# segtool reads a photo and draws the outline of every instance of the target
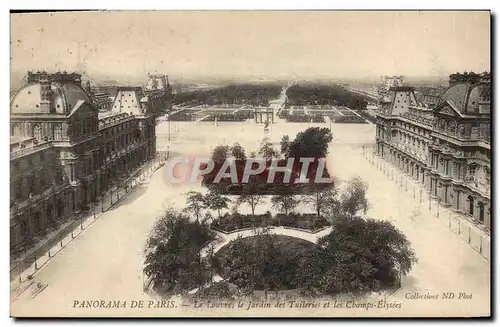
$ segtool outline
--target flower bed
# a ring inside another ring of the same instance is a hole
[[[202,120],[205,121],[215,121],[215,118],[217,118],[217,121],[244,121],[248,119],[253,118],[253,114],[251,113],[247,113],[245,114],[215,114],[217,115],[212,114]]]
[[[307,231],[316,231],[321,229],[330,225],[326,219],[322,217],[318,218],[316,214],[305,214],[289,213],[288,215],[282,214],[277,214],[274,218],[269,211],[264,214],[252,216],[253,215],[242,215],[238,213],[234,214],[228,214],[216,219],[211,223],[210,227],[224,233],[230,233],[246,229],[257,227],[261,227],[282,226]]]
[[[295,114],[289,115],[291,114],[282,115],[282,118],[286,119],[288,123],[289,122],[294,122],[307,123],[311,122],[316,123],[325,123],[325,119],[324,118],[321,114],[311,115],[307,115],[303,112],[299,111],[297,111],[293,113]]]
[[[346,123],[363,124],[367,124],[367,122],[362,118],[356,115],[351,115],[353,116],[340,116],[333,118],[335,119],[335,123]]]
[[[192,119],[192,114],[185,111],[180,111],[169,116],[168,119],[168,120],[173,121],[191,121]]]
[[[310,117],[306,115],[298,115],[294,113],[293,115],[289,115],[286,117],[286,121],[289,122],[299,122],[301,123],[306,122],[306,123],[311,121],[311,117]]]
[[[275,226],[282,226],[300,229],[303,230],[317,230],[330,225],[328,221],[325,218],[321,217],[318,218],[316,214],[305,214],[289,213],[288,215],[282,214],[278,214],[274,217],[275,221]]]
[[[266,227],[272,225],[272,216],[270,212],[265,213],[267,214],[251,216],[253,215],[243,215],[238,213],[230,214],[227,213],[219,218],[213,220],[209,227],[225,232],[231,232],[239,230],[244,229],[255,227]]]

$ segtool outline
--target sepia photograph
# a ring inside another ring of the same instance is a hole
[[[427,318],[491,318],[492,205],[491,190],[492,87],[491,82],[491,12],[487,10],[451,11],[353,11],[163,10],[10,12],[10,249],[10,316],[14,318],[64,317],[75,318],[101,317],[214,318],[244,317]]]

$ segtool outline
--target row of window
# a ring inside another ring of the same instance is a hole
[[[110,137],[112,135],[116,134],[120,131],[124,130],[125,129],[130,129],[135,127],[136,125],[135,121],[131,120],[126,122],[125,122],[116,126],[111,127],[103,131],[103,137],[106,138]]]
[[[55,178],[53,181],[46,176],[46,172],[42,172],[38,174],[32,173],[24,177],[17,181],[12,183],[12,195],[13,199],[18,200],[23,199],[23,192],[27,190],[27,195],[34,195],[40,193],[47,188],[54,182],[57,184],[61,183],[63,180],[63,171],[57,170],[55,174]]]
[[[128,134],[123,134],[107,142],[104,148],[104,155],[105,157],[109,154],[115,151],[117,151],[124,148],[128,145],[132,143],[134,141],[134,137],[137,138],[137,132],[135,135],[131,133],[126,133]]]

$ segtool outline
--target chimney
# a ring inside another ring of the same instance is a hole
[[[41,100],[40,104],[41,112],[44,113],[51,113],[53,107],[52,102],[51,82],[48,74],[44,72],[42,72],[39,77],[40,89]]]

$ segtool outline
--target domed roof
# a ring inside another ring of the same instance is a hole
[[[467,83],[458,83],[451,86],[443,92],[438,102],[438,106],[445,102],[449,103],[462,114],[477,112],[478,111],[479,103],[490,103],[490,84],[487,82],[482,82],[477,84],[471,85]]]
[[[91,103],[91,101],[88,95],[81,86],[70,82],[52,82],[51,85],[52,97],[50,113],[65,114],[69,114],[76,104],[81,100]],[[40,83],[30,83],[18,91],[13,97],[11,101],[11,114],[31,114],[42,113],[41,106],[41,87]]]

